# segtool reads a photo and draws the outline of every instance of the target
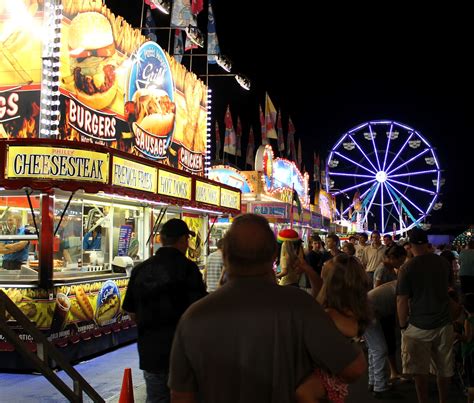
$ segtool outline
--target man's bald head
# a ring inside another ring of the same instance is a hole
[[[262,216],[254,214],[245,214],[237,217],[233,222],[229,230],[224,237],[223,255],[226,268],[231,275],[244,276],[261,275],[269,272],[272,268],[277,251],[277,246],[275,238],[267,220]]]

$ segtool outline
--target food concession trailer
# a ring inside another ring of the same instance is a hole
[[[120,17],[113,15],[100,0],[76,1],[0,0],[0,231],[0,286],[35,325],[60,347],[69,359],[76,360],[135,338],[134,322],[120,309],[132,266],[152,255],[160,247],[159,228],[170,218],[181,217],[198,235],[190,241],[189,257],[201,266],[205,264],[209,217],[240,213],[240,190],[206,179],[210,147],[208,120],[210,110],[209,93],[205,84],[156,44],[150,41]],[[27,366],[0,334],[0,368],[21,368]],[[29,338],[13,320],[10,324],[27,343]]]

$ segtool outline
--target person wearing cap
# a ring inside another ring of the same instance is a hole
[[[195,263],[186,257],[189,237],[195,235],[182,219],[171,219],[164,224],[160,232],[161,241],[163,246],[157,250],[156,254],[135,267],[132,272],[123,304],[123,309],[130,314],[136,321],[138,329],[138,339],[137,343],[140,367],[144,372],[148,402],[170,402],[169,390],[167,386],[171,346],[178,322],[182,314],[191,304],[207,294],[205,285],[198,267]]]
[[[414,376],[418,399],[420,403],[428,402],[428,376],[430,372],[430,363],[434,363],[436,372],[439,398],[440,403],[446,403],[449,381],[453,373],[453,348],[454,336],[448,292],[449,265],[446,260],[435,254],[430,252],[427,234],[421,228],[413,228],[409,234],[409,240],[414,257],[402,266],[399,272],[397,287],[397,310],[400,327],[402,331],[402,359],[403,373]]]
[[[235,218],[224,237],[223,252],[225,266],[229,273],[229,280],[220,288],[192,305],[183,315],[178,326],[172,348],[169,384],[174,401],[184,403],[197,402],[216,403],[249,402],[275,402],[286,403],[295,402],[297,386],[318,367],[323,367],[347,382],[353,382],[367,370],[364,354],[356,343],[352,343],[338,331],[334,323],[312,296],[294,287],[281,287],[276,284],[273,268],[274,261],[277,256],[277,242],[268,222],[262,215],[245,214]]]

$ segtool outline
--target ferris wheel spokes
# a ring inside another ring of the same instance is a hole
[[[370,164],[376,173],[378,171],[377,169],[370,160],[366,154],[361,148],[360,146],[350,134],[349,136],[352,141],[353,142],[364,157]]]
[[[369,178],[373,178],[373,175],[369,175],[355,174],[336,172],[332,172],[331,170],[330,174],[334,176],[343,176],[354,177]]]
[[[371,139],[373,146],[374,152],[376,157],[378,169],[379,172],[381,169],[380,163],[377,150],[375,143],[375,140],[374,135],[372,130],[372,126],[369,122],[369,128]]]
[[[376,181],[376,179],[371,179],[371,180],[358,184],[355,185],[348,188],[342,189],[336,192],[332,193],[334,195],[343,194],[348,191],[351,190],[358,188],[359,186],[363,186],[365,185]]]
[[[427,174],[432,173],[436,173],[439,171],[437,170],[424,170],[426,171],[422,171],[408,172],[408,173],[392,175],[392,174],[387,177],[390,179],[396,177],[404,177],[409,176]]]
[[[413,202],[408,198],[401,192],[395,187],[392,184],[388,183],[387,182],[387,186],[389,186],[389,189],[393,189],[396,192],[404,199],[408,202],[414,207],[423,215],[426,213],[421,209]]]
[[[360,164],[347,157],[340,153],[336,151],[334,151],[334,155],[335,154],[358,166],[373,174],[374,175],[376,175],[376,172],[375,172]]]
[[[380,198],[381,202],[381,227],[382,233],[385,232],[384,218],[384,199],[383,195],[384,193],[384,189],[382,186],[380,190],[381,196]]]
[[[386,183],[383,184],[389,196],[393,206],[397,212],[400,218],[402,216],[401,211],[398,207],[397,209],[397,204],[393,198],[392,194],[391,193],[388,188]]]
[[[363,221],[366,222],[367,220],[367,216],[369,212],[371,209],[373,203],[375,199],[375,197],[380,187],[380,182],[377,182],[375,191],[374,192],[365,213]]]
[[[392,136],[393,123],[391,123],[388,135],[388,138],[387,145],[384,157],[384,161],[382,166],[382,170],[385,171],[387,157],[388,155],[390,143]]]
[[[407,215],[408,216],[409,216],[413,223],[416,223],[416,221],[406,205],[394,194],[393,195],[396,197],[399,204],[399,209],[397,209],[397,213],[398,212],[400,217],[402,217],[402,206],[405,211],[406,211]],[[392,191],[388,188],[388,184],[384,182],[384,186],[385,185],[392,202],[395,207],[396,203],[393,198],[392,195]],[[404,225],[406,230],[407,226],[405,225]],[[401,220],[401,223],[403,223],[403,220]]]
[[[400,185],[404,186],[417,190],[427,193],[431,195],[435,195],[437,193],[427,189],[416,186],[403,182],[402,182],[389,178],[390,179],[386,179],[390,182],[396,183]]]
[[[413,132],[412,132],[407,139],[398,152],[394,158],[391,162],[386,169],[384,169],[385,172],[389,171],[389,170],[393,164],[397,159],[401,153],[405,148],[407,144],[408,144],[410,140],[413,136]]]
[[[404,166],[405,166],[426,153],[431,150],[428,147],[421,152],[408,160],[397,167],[386,173],[389,175],[394,172],[395,172]]]

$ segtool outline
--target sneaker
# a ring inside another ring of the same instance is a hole
[[[400,394],[391,390],[386,390],[382,391],[373,391],[372,394],[375,399],[386,400],[394,400],[403,399],[403,396]]]

